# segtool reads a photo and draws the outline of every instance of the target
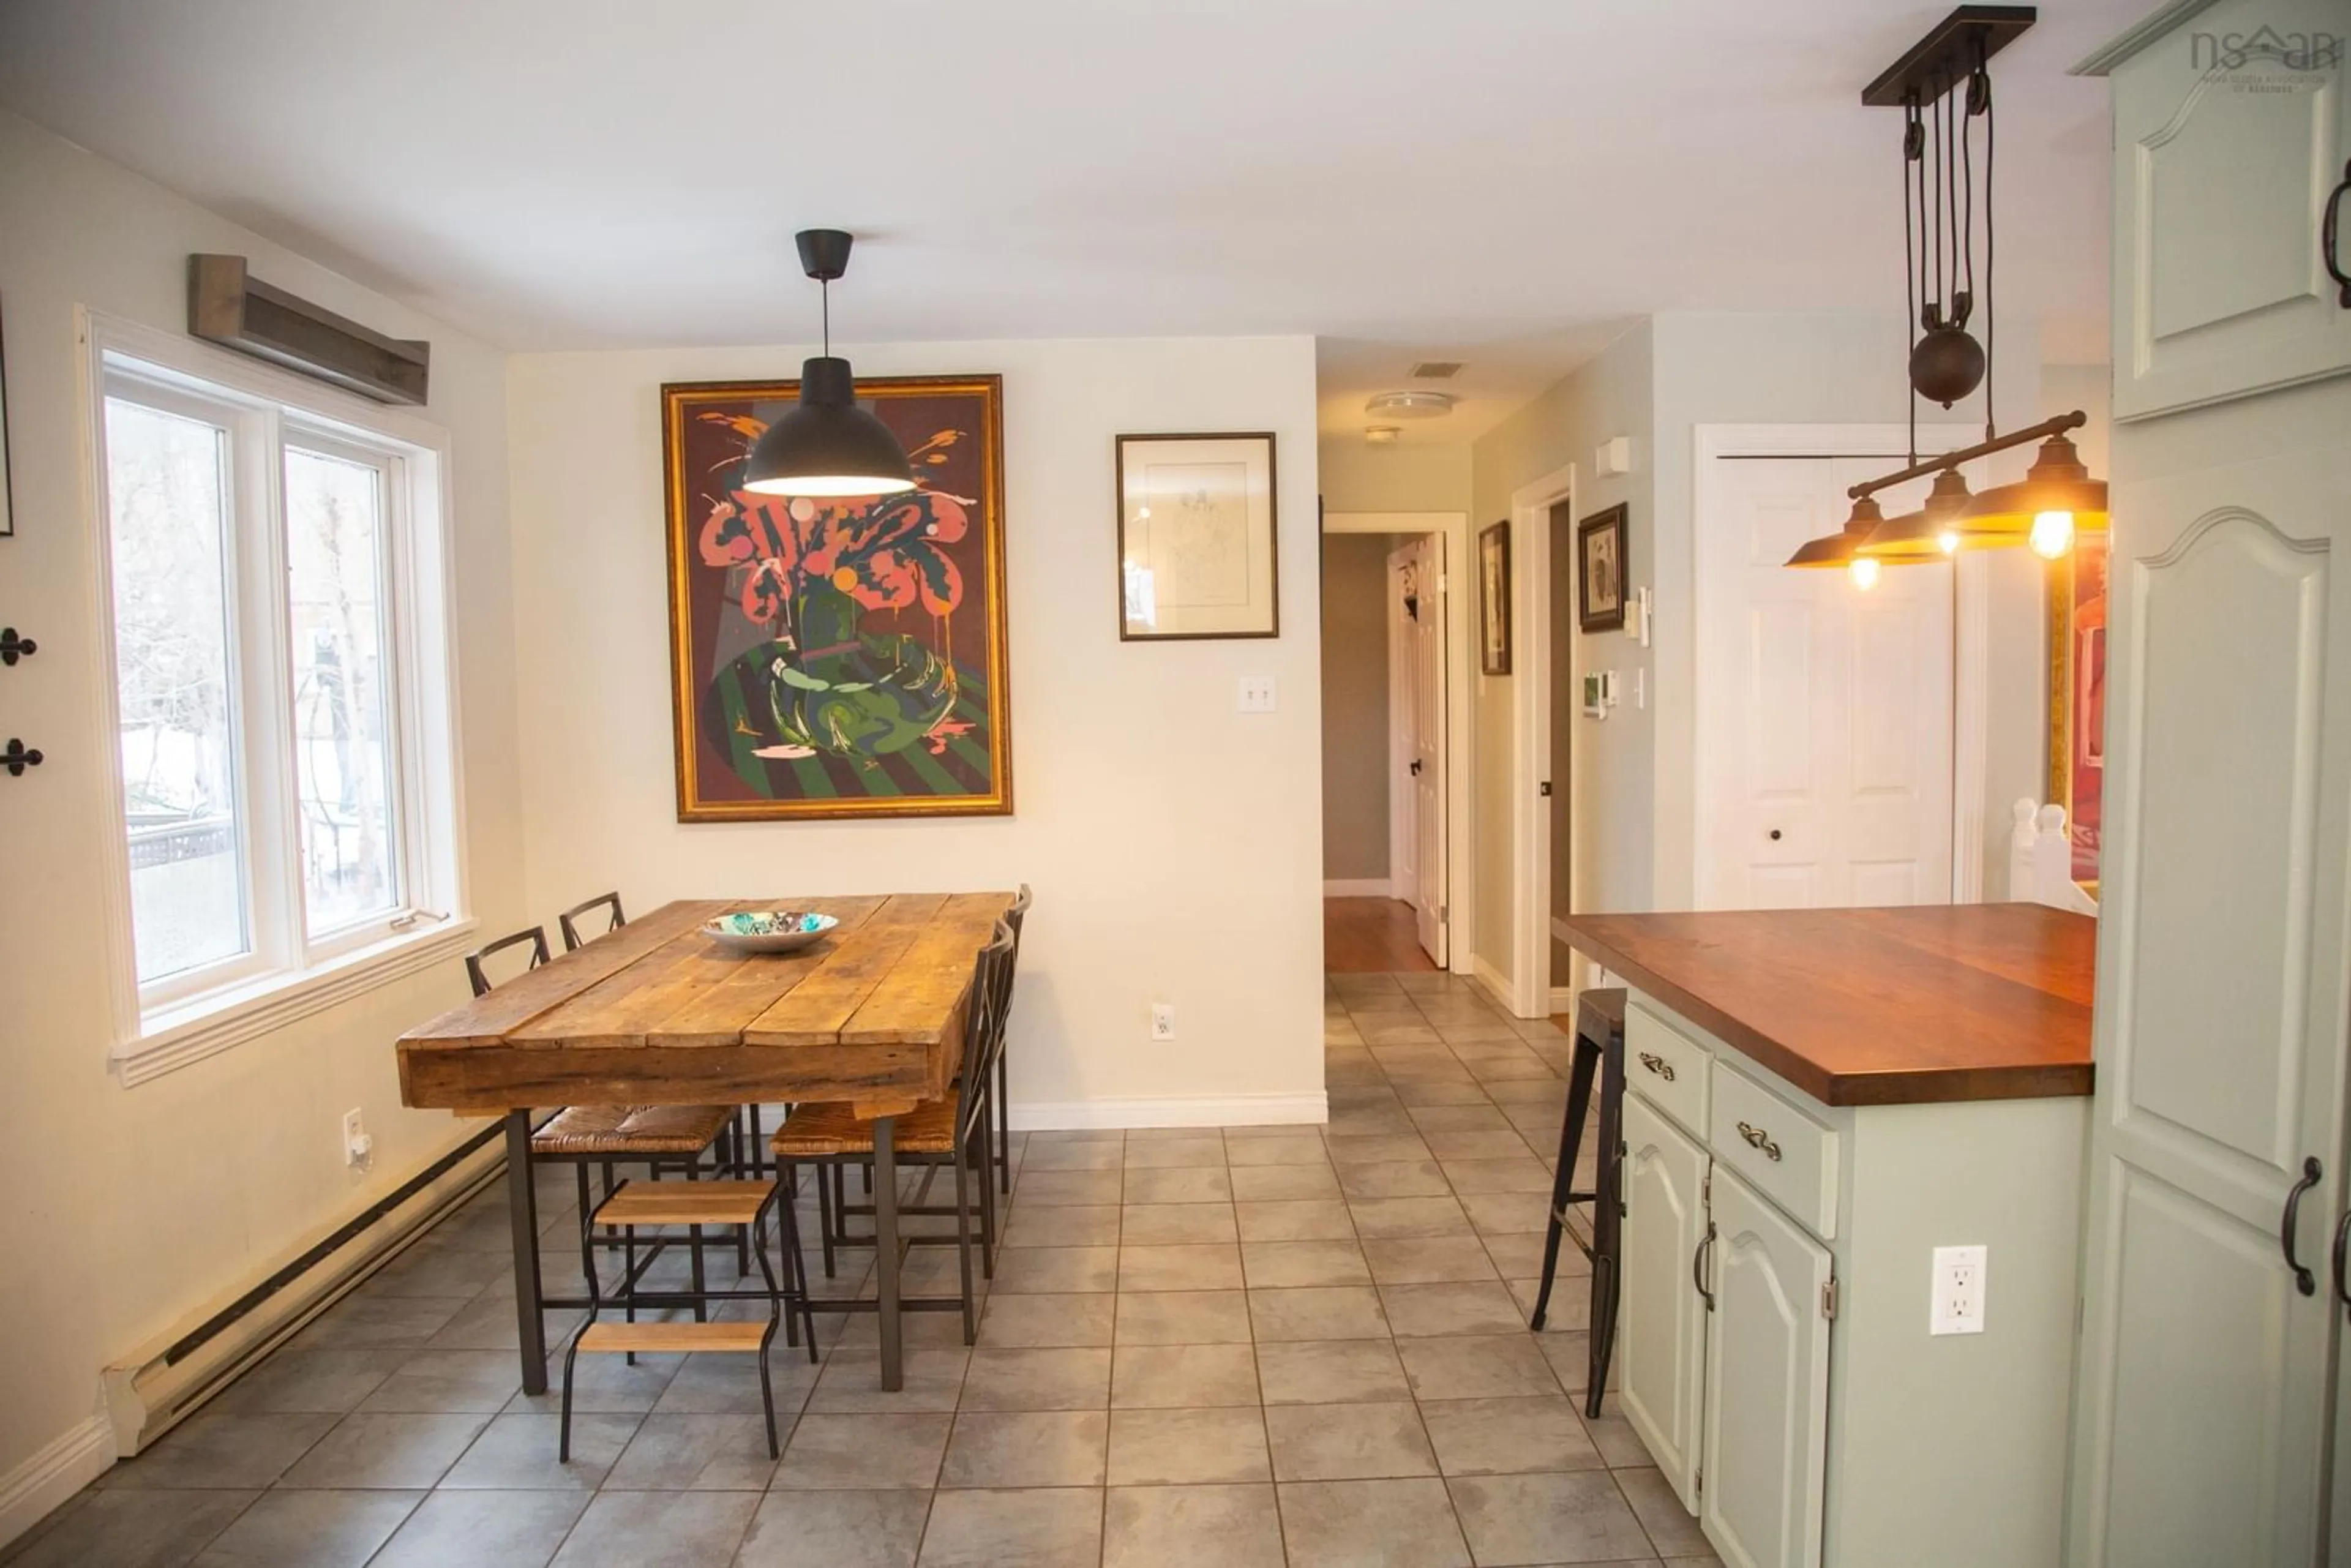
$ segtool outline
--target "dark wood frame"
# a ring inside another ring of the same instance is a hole
[[[694,695],[690,690],[691,626],[686,602],[687,562],[698,523],[686,516],[687,478],[680,463],[685,405],[699,394],[771,402],[797,401],[799,380],[665,382],[661,388],[672,679],[674,771],[679,821],[813,821],[956,816],[1008,816],[1014,814],[1008,591],[1004,532],[1003,397],[1000,374],[858,378],[854,386],[860,400],[956,392],[982,397],[986,413],[981,439],[983,528],[987,530],[986,561],[993,611],[987,632],[993,676],[989,690],[992,789],[986,796],[922,800],[883,800],[705,801],[695,794]]]
[[[1576,528],[1578,624],[1583,632],[1621,631],[1625,622],[1625,607],[1630,596],[1628,505],[1621,503],[1583,519]],[[1590,563],[1590,539],[1604,531],[1614,535],[1618,574],[1616,605],[1611,612],[1593,610]]]
[[[1479,655],[1481,674],[1490,676],[1505,676],[1512,674],[1513,628],[1511,622],[1511,579],[1510,523],[1506,519],[1479,531],[1476,559],[1479,610]],[[1489,542],[1493,542],[1499,570],[1489,594],[1486,569]],[[1499,620],[1500,638],[1489,635]],[[1499,654],[1489,652],[1499,645]]]
[[[1154,433],[1121,434],[1114,436],[1114,511],[1118,520],[1114,589],[1121,642],[1217,641],[1274,638],[1280,636],[1279,528],[1278,469],[1275,432]],[[1128,629],[1123,567],[1125,546],[1124,458],[1128,443],[1263,441],[1268,475],[1270,622],[1266,630],[1211,632],[1137,632]]]
[[[13,537],[15,533],[9,455],[5,338],[5,329],[0,329],[0,538]]]

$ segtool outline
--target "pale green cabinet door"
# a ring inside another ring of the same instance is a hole
[[[2076,1452],[2071,1500],[2074,1568],[2198,1563],[2309,1568],[2320,1552],[2335,1314],[2328,1297],[2329,1219],[2340,1210],[2347,884],[2351,885],[2351,612],[2335,568],[2351,549],[2351,468],[2335,434],[2299,452],[2116,484],[2108,593],[2107,768],[2084,1323],[2076,1376]],[[2157,473],[2198,436],[2152,428],[2117,443],[2137,473]],[[2315,1289],[2304,1295],[2280,1243],[2286,1204],[2314,1157],[2325,1176],[2303,1197],[2291,1240]]]
[[[2325,204],[2351,157],[2351,116],[2345,112],[2343,52],[2351,20],[2343,0],[2219,0],[2115,68],[2115,415],[2123,420],[2214,402],[2351,369],[2351,317],[2324,264],[2321,244]],[[2339,244],[2351,247],[2351,214]]]
[[[1715,1300],[1708,1323],[1702,1423],[1704,1432],[1700,1521],[1705,1532],[1728,1568],[1815,1568],[1822,1556],[1830,1325],[1825,1293],[1832,1273],[1831,1254],[1725,1167],[1716,1166],[1711,1178],[1710,1210],[1714,1234],[1704,1270]]]
[[[1695,1512],[1699,1400],[1705,1346],[1702,1302],[1693,1281],[1693,1267],[1705,1228],[1703,1190],[1709,1156],[1637,1093],[1626,1094],[1623,1116],[1625,1216],[1622,1235],[1623,1286],[1618,1317],[1616,1362],[1625,1414],[1686,1506]]]

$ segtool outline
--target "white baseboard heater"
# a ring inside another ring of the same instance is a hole
[[[493,1122],[389,1194],[284,1261],[263,1279],[223,1304],[208,1303],[101,1374],[106,1406],[121,1458],[139,1454],[243,1372],[386,1264],[435,1223],[504,1170],[503,1120]]]

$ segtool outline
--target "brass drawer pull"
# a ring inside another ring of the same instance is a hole
[[[1778,1162],[1782,1158],[1781,1147],[1768,1136],[1766,1132],[1742,1120],[1736,1124],[1738,1132],[1746,1143],[1761,1152],[1771,1161]]]
[[[1641,1052],[1638,1059],[1646,1070],[1669,1082],[1675,1081],[1677,1076],[1674,1067],[1657,1055],[1647,1052]]]

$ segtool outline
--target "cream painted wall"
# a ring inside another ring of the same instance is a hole
[[[1361,440],[1333,437],[1319,443],[1319,476],[1323,507],[1332,512],[1458,512],[1468,508],[1471,493],[1471,448],[1466,443],[1447,445],[1419,444],[1372,447]]]
[[[1333,534],[1322,539],[1321,661],[1322,837],[1322,874],[1327,881],[1385,880],[1391,873],[1387,556],[1405,541],[1396,535]]]
[[[1623,502],[1628,504],[1627,588],[1655,581],[1653,331],[1646,319],[1629,328],[1597,356],[1481,438],[1473,448],[1474,528],[1510,518],[1512,491],[1573,462],[1578,468],[1577,517]],[[1604,723],[1578,722],[1570,745],[1580,748],[1574,829],[1575,907],[1587,910],[1650,908],[1654,713],[1624,704]],[[1512,975],[1511,917],[1516,887],[1511,833],[1514,675],[1478,678],[1475,832],[1478,958],[1503,976]],[[1604,660],[1628,684],[1635,669],[1646,670],[1649,653],[1619,633],[1600,633],[1580,644],[1584,661]],[[1604,479],[1593,475],[1593,451],[1615,434],[1631,438],[1632,472]],[[1528,653],[1521,645],[1513,668],[1523,672]],[[1516,545],[1514,559],[1526,559],[1524,544]]]
[[[870,374],[1000,372],[1004,383],[1016,816],[989,820],[681,826],[674,819],[658,392],[664,381],[795,376],[805,347],[517,356],[509,382],[517,638],[531,681],[521,712],[532,906],[550,909],[613,886],[638,910],[679,895],[1034,885],[1010,1053],[1015,1116],[1231,1120],[1251,1101],[1292,1119],[1319,1119],[1322,1092],[1317,543],[1314,346],[1304,339],[849,344],[859,371]],[[1264,428],[1277,433],[1282,634],[1278,640],[1122,644],[1116,617],[1113,438],[1115,433]],[[1277,713],[1237,714],[1236,681],[1247,674],[1278,678]],[[1149,1045],[1146,1007],[1156,999],[1177,1007],[1179,1043]]]
[[[0,903],[0,1257],[11,1260],[5,1336],[0,1336],[0,1479],[96,1413],[100,1366],[232,1289],[245,1289],[283,1253],[324,1233],[458,1142],[470,1126],[399,1107],[392,1039],[466,993],[459,965],[422,973],[131,1090],[110,1076],[103,894],[91,870],[118,824],[109,802],[99,702],[111,665],[97,632],[97,522],[86,490],[77,306],[168,330],[184,326],[186,256],[194,250],[246,254],[259,275],[383,330],[433,340],[433,420],[451,431],[468,857],[475,909],[492,925],[517,924],[524,909],[506,475],[506,381],[502,356],[13,117],[0,112],[0,274],[16,538],[0,539],[0,619],[38,640],[39,653],[0,677],[0,731],[44,749],[46,765],[4,785],[0,847],[11,890]],[[363,1111],[378,1151],[371,1175],[345,1171],[339,1119],[354,1105]]]
[[[1476,517],[1482,525],[1505,516],[1512,490],[1568,462],[1580,465],[1579,517],[1623,499],[1630,504],[1628,586],[1651,585],[1656,604],[1652,648],[1643,651],[1613,632],[1584,643],[1581,667],[1645,673],[1650,700],[1646,711],[1625,702],[1604,725],[1580,723],[1577,908],[1630,910],[1687,908],[1693,898],[1697,797],[1693,778],[1695,431],[1702,423],[1877,423],[1902,417],[1906,394],[1904,325],[1896,316],[1669,314],[1646,320],[1477,443],[1472,452]],[[2011,552],[1990,563],[1992,643],[1986,774],[1986,861],[2004,837],[2007,801],[2032,790],[2039,764],[2039,570]],[[1515,714],[1510,677],[1480,679],[1478,709],[1478,956],[1506,977],[1511,970],[1510,920],[1514,890],[1510,814]],[[2003,429],[2032,423],[2047,414],[2032,324],[2010,319],[1999,356],[1998,407]],[[1592,478],[1593,447],[1614,434],[1633,436],[1634,473],[1604,483]],[[1980,419],[1980,401],[1958,413]]]

